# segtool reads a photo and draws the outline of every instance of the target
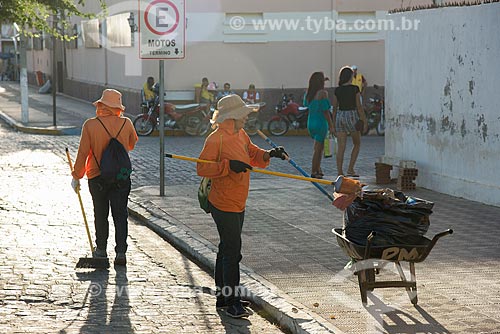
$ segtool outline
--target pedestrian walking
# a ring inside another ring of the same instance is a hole
[[[338,86],[335,90],[333,102],[333,112],[334,134],[337,138],[338,144],[336,159],[337,169],[338,175],[344,175],[343,168],[343,162],[346,145],[347,135],[350,134],[353,144],[349,165],[347,171],[347,176],[352,177],[359,177],[354,168],[360,150],[361,140],[361,131],[366,132],[368,126],[365,114],[362,108],[359,87],[352,84],[353,75],[353,71],[348,65],[340,69],[339,76]]]
[[[207,137],[199,159],[214,161],[218,163],[197,163],[197,175],[211,178],[211,187],[208,197],[210,212],[217,228],[220,239],[216,261],[215,272],[215,283],[217,291],[217,298],[216,307],[220,310],[226,308],[227,315],[236,318],[245,317],[250,314],[245,308],[239,292],[240,277],[239,264],[242,258],[241,249],[242,242],[241,235],[245,213],[245,208],[249,189],[250,173],[246,173],[252,166],[264,168],[268,166],[271,157],[278,157],[284,160],[286,153],[282,147],[278,147],[271,150],[264,150],[253,144],[243,128],[248,118],[248,114],[253,111],[238,95],[229,95],[220,99],[211,121],[217,128]]]
[[[323,156],[324,144],[325,139],[328,135],[328,131],[333,132],[333,125],[330,113],[331,105],[329,100],[327,91],[324,88],[325,77],[323,72],[314,72],[309,79],[309,84],[303,103],[309,110],[307,126],[309,134],[314,141],[312,161],[311,176],[315,178],[323,178],[323,173],[321,167],[321,161]]]
[[[116,251],[115,265],[126,265],[126,259],[128,227],[128,212],[127,208],[128,198],[131,188],[130,171],[118,176],[119,181],[111,181],[101,175],[101,167],[103,167],[103,158],[112,138],[116,138],[126,151],[126,156],[128,160],[128,151],[133,150],[138,139],[132,122],[121,114],[126,109],[122,104],[122,95],[119,91],[112,89],[104,89],[101,98],[93,103],[96,107],[96,117],[88,119],[83,126],[77,155],[72,174],[73,178],[71,185],[76,192],[80,185],[80,179],[87,175],[89,187],[92,198],[94,210],[94,219],[96,234],[96,246],[93,252],[93,257],[107,257],[107,241],[109,234],[109,227],[108,216],[111,209],[115,231]]]

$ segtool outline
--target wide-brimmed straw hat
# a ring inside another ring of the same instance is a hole
[[[231,94],[224,97],[219,100],[217,104],[217,109],[215,111],[211,120],[211,123],[221,123],[228,119],[240,119],[246,116],[250,113],[258,110],[258,108],[247,106],[240,96],[235,94]]]
[[[125,110],[125,106],[122,105],[122,94],[118,91],[114,89],[105,89],[102,94],[101,98],[93,103],[96,107],[98,103],[101,103],[109,107],[114,108],[118,108],[122,110]]]

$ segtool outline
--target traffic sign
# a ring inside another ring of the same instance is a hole
[[[140,46],[139,51],[141,59],[183,59],[185,56],[185,0],[139,0],[140,9],[139,22],[139,42]]]

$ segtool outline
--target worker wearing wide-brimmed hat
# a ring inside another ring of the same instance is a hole
[[[268,166],[271,157],[278,157],[284,159],[286,153],[282,147],[269,150],[264,150],[253,144],[243,128],[248,117],[248,115],[255,110],[247,106],[239,96],[232,94],[220,99],[211,121],[217,129],[207,137],[199,159],[214,161],[218,163],[197,163],[197,175],[211,178],[211,189],[208,197],[211,214],[217,226],[220,241],[215,270],[215,282],[218,293],[216,307],[219,309],[227,307],[227,314],[232,317],[244,317],[250,314],[243,306],[240,297],[237,292],[240,278],[239,263],[242,257],[241,252],[241,234],[244,217],[246,201],[248,196],[250,176],[248,171],[254,166],[264,168]]]
[[[138,138],[131,120],[121,115],[125,109],[122,103],[122,95],[119,91],[112,89],[104,89],[101,98],[93,103],[96,107],[96,117],[87,120],[83,125],[77,157],[74,165],[72,185],[75,191],[80,185],[80,179],[87,175],[91,195],[93,200],[96,235],[96,246],[93,253],[93,257],[107,257],[106,249],[109,232],[109,224],[108,220],[109,210],[111,208],[115,228],[116,242],[115,252],[116,252],[115,265],[126,265],[125,253],[127,249],[126,239],[128,234],[127,209],[128,197],[131,187],[130,177],[118,185],[109,185],[101,179],[99,165],[104,151],[108,145],[112,135],[117,138],[127,151],[133,150]]]

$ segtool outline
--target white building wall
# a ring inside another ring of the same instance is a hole
[[[418,31],[396,31],[388,33],[386,40],[386,89],[387,127],[385,139],[387,156],[417,161],[419,172],[417,180],[419,186],[460,197],[500,206],[500,119],[498,109],[498,79],[500,75],[500,39],[498,35],[500,28],[500,2],[476,6],[444,8],[388,15],[394,17],[402,16],[421,20]]]

